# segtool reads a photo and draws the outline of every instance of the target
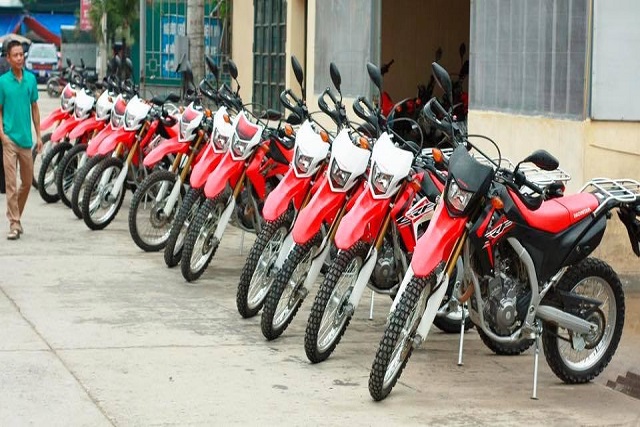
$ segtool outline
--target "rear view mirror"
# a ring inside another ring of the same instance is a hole
[[[179,102],[180,100],[180,96],[174,93],[169,93],[167,96],[167,101],[172,102]]]
[[[437,51],[436,49],[435,60],[434,62],[439,62],[441,60],[443,53],[443,51],[441,47],[438,47]]]
[[[466,49],[466,45],[464,42],[460,44],[459,49],[459,53],[461,61],[463,60],[467,50]]]
[[[335,63],[331,62],[330,65],[330,76],[333,84],[339,93],[341,93],[340,87],[341,85],[341,78],[340,73]]]
[[[302,88],[303,84],[303,80],[304,78],[303,74],[303,70],[299,62],[296,57],[292,55],[291,58],[291,63],[294,73],[295,77],[297,81],[300,85]]]
[[[66,58],[66,62],[68,67],[71,67],[72,63],[70,59],[71,58]]]
[[[539,149],[541,150],[537,150],[524,159],[522,162],[530,162],[534,164],[538,167],[543,170],[550,171],[557,169],[559,165],[559,161],[555,157],[545,150]]]
[[[228,62],[229,72],[231,76],[234,80],[236,80],[238,76],[238,70],[236,65],[233,60],[229,59]]]
[[[438,85],[444,90],[447,103],[452,104],[452,85],[450,77],[447,71],[441,66],[435,62],[431,64],[434,77]]]
[[[209,70],[214,76],[217,81],[219,77],[219,70],[217,66],[209,55],[205,55],[205,61],[207,66]]]
[[[382,76],[380,68],[379,68],[374,64],[370,62],[368,62],[366,66],[367,66],[367,70],[370,78],[379,91],[382,92]]]

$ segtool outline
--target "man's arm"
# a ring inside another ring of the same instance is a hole
[[[8,137],[7,136],[4,132],[3,119],[3,106],[4,105],[0,104],[0,141],[2,142],[9,141]]]
[[[40,116],[39,107],[37,102],[32,102],[31,106],[32,118],[33,124],[35,129],[37,140],[37,151],[40,152],[43,146],[41,134],[40,123]]]

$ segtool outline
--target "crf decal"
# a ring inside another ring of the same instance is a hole
[[[427,214],[431,212],[435,209],[436,204],[430,201],[428,198],[425,197],[422,199],[408,210],[404,216],[397,221],[398,225],[406,225],[417,222],[423,217]]]
[[[488,240],[487,241],[484,246],[485,248],[490,245],[491,245],[505,233],[513,227],[514,223],[503,216],[492,229],[485,233],[484,237]]]

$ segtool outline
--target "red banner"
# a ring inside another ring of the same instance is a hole
[[[89,13],[91,6],[91,0],[80,0],[80,30],[91,30],[92,28],[91,22],[89,17]]]

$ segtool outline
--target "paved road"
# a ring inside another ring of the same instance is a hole
[[[457,338],[433,331],[430,340],[414,356],[390,398],[380,404],[371,401],[367,388],[369,369],[382,332],[389,301],[381,296],[375,299],[375,319],[368,320],[368,294],[333,358],[320,365],[309,365],[304,354],[303,338],[310,300],[281,339],[266,343],[259,330],[259,317],[242,321],[235,309],[236,283],[252,238],[246,237],[241,254],[242,234],[235,229],[226,235],[212,265],[197,284],[186,284],[178,271],[165,268],[161,254],[141,252],[130,239],[126,219],[130,195],[114,223],[104,231],[92,232],[62,204],[46,205],[33,190],[24,217],[25,234],[16,243],[0,238],[0,425],[229,425],[520,425],[640,425],[640,401],[605,386],[606,382],[637,368],[640,345],[640,296],[636,279],[629,282],[627,324],[621,346],[611,366],[594,383],[572,387],[561,383],[541,359],[538,402],[530,399],[533,357],[531,351],[517,357],[494,357],[482,344],[474,331],[467,334],[464,368],[456,366]],[[43,96],[43,111],[56,105]],[[0,230],[7,230],[7,220],[2,216]],[[0,207],[5,205],[4,196],[0,195]]]

